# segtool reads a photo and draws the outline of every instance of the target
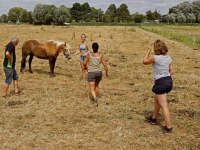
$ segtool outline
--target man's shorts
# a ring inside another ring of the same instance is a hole
[[[162,94],[169,93],[172,89],[173,86],[173,82],[171,76],[166,76],[168,77],[163,77],[155,81],[155,85],[153,86],[152,90],[155,94],[162,95]]]
[[[100,82],[102,79],[102,71],[97,71],[99,72],[88,72],[88,74],[87,78],[88,82]]]
[[[18,75],[15,69],[16,68],[10,68],[4,67],[5,77],[6,75],[5,83],[9,85],[12,83],[12,80],[18,80]]]
[[[86,58],[85,56],[80,55],[80,61],[83,61],[84,62]]]

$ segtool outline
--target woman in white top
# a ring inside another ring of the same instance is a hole
[[[147,116],[145,117],[148,122],[151,122],[151,124],[156,124],[156,120],[158,113],[159,115],[160,107],[162,110],[162,112],[166,126],[162,129],[167,132],[171,132],[172,130],[170,118],[170,113],[168,108],[167,97],[167,93],[168,93],[172,90],[173,84],[173,82],[171,76],[173,73],[172,59],[167,54],[168,50],[164,42],[160,40],[158,40],[153,43],[149,45],[149,49],[143,60],[143,64],[147,65],[149,64],[153,64],[154,72],[155,85],[153,86],[152,90],[155,94],[154,99],[155,104],[154,105],[154,111],[153,115]],[[149,55],[151,51],[152,45],[154,45],[154,53],[155,55],[153,57],[149,58]]]
[[[77,55],[77,54],[81,53],[80,58],[80,63],[82,71],[83,78],[82,81],[85,81],[86,79],[85,69],[86,71],[88,68],[88,63],[85,67],[83,64],[84,60],[85,60],[88,53],[90,53],[90,47],[88,43],[86,41],[86,36],[87,35],[83,34],[81,36],[81,41],[82,41],[79,46],[79,51],[72,55],[73,56]]]

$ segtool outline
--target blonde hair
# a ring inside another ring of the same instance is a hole
[[[81,37],[84,36],[85,36],[86,39],[86,35],[84,34],[82,34]]]
[[[168,49],[164,42],[160,40],[158,40],[154,42],[154,53],[155,55],[166,54],[168,51]]]

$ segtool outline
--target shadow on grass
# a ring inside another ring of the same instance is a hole
[[[32,69],[33,73],[32,74],[36,73],[45,75],[49,75],[50,77],[50,72],[49,71],[47,72],[46,70],[38,69]],[[71,74],[61,73],[57,72],[59,71],[55,71],[54,74],[56,77],[58,75],[72,78],[73,77]],[[22,74],[29,74],[31,73],[27,70],[24,70],[24,73]]]

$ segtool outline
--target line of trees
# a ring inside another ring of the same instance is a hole
[[[21,22],[40,25],[43,24],[49,25],[50,24],[56,24],[61,25],[66,22],[73,22],[71,23],[80,22],[104,22],[109,23],[113,22],[118,23],[126,23],[134,21],[137,22],[141,22],[145,17],[144,15],[137,13],[130,15],[130,13],[127,5],[123,3],[118,7],[116,7],[115,3],[110,5],[105,12],[101,9],[102,8],[97,9],[91,6],[86,2],[82,4],[78,3],[74,3],[72,7],[70,8],[65,7],[67,6],[61,5],[58,9],[55,5],[39,4],[35,5],[34,9],[32,12],[27,10],[20,7],[15,7],[10,9],[8,13],[9,14],[4,14],[0,16],[1,22],[6,23],[9,21],[14,23]],[[152,20],[156,18],[158,13],[157,13],[149,11],[147,13],[147,19],[151,19]]]
[[[9,14],[4,14],[0,16],[1,22],[6,23],[9,21],[14,23],[19,22],[38,24],[38,25],[43,24],[49,25],[50,24],[56,24],[61,25],[66,22],[108,22],[106,23],[115,22],[123,22],[125,23],[133,21],[133,20],[128,9],[128,6],[126,4],[122,4],[117,8],[114,3],[110,5],[105,13],[103,12],[101,8],[97,9],[93,7],[89,7],[91,6],[86,2],[82,4],[78,3],[74,3],[72,7],[70,8],[65,7],[67,6],[61,5],[58,9],[55,5],[39,4],[35,5],[34,9],[32,12],[27,10],[20,7],[15,7],[10,9],[8,13]]]
[[[101,8],[97,9],[91,6],[86,2],[82,4],[78,3],[74,3],[72,7],[68,8],[62,4],[58,9],[55,5],[39,4],[35,5],[33,12],[27,10],[20,7],[14,7],[9,10],[8,14],[4,14],[0,16],[0,22],[6,23],[9,21],[14,23],[18,22],[22,22],[41,25],[42,24],[47,24],[45,25],[54,24],[63,25],[63,23],[68,22],[73,22],[71,23],[80,22],[104,22],[109,23],[113,22],[118,23],[126,23],[134,21],[134,22],[139,23],[143,20],[158,20],[161,15],[155,8],[155,11],[148,10],[145,15],[137,13],[130,15],[130,13],[127,5],[123,3],[117,8],[115,4],[110,5],[105,12]],[[163,22],[174,23],[178,22],[179,23],[183,23],[187,22],[191,23],[198,22],[200,23],[200,0],[196,0],[191,3],[187,1],[183,2],[169,9],[169,13],[162,20]]]
[[[200,24],[200,0],[195,0],[197,1],[193,1],[192,3],[188,1],[186,1],[177,5],[172,7],[172,8],[169,9],[169,13],[167,14],[166,19],[168,23],[177,23],[175,22],[182,23],[186,23],[184,22],[191,23],[195,23],[199,22]]]

